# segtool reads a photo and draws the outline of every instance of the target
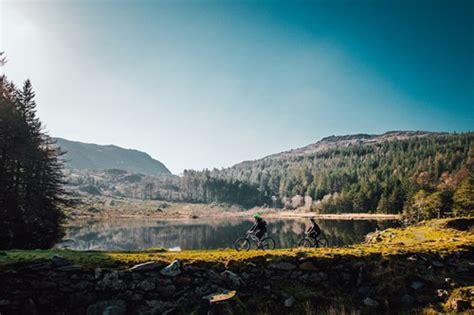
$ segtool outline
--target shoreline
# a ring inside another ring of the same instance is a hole
[[[244,209],[236,205],[214,204],[169,203],[158,201],[140,201],[128,199],[114,205],[107,205],[103,203],[88,204],[81,208],[76,208],[68,209],[68,222],[82,220],[133,219],[184,220],[203,218],[203,219],[250,218],[257,213],[261,214],[264,218],[279,219],[308,219],[312,217],[324,220],[400,220],[401,216],[397,214],[363,213],[341,213],[321,214],[310,212],[303,208],[298,208],[294,210],[255,207],[250,209]]]
[[[232,212],[200,214],[201,215],[192,214],[183,212],[168,214],[143,215],[125,214],[119,214],[109,213],[104,215],[71,217],[67,221],[68,223],[72,222],[88,220],[99,220],[97,221],[115,219],[134,219],[138,220],[142,219],[163,220],[175,221],[186,220],[213,219],[231,219],[252,218],[253,214],[260,213],[264,218],[273,219],[305,219],[314,218],[322,220],[372,220],[376,221],[391,220],[400,220],[402,216],[393,214],[352,213],[330,214],[319,214],[307,212],[301,212],[283,211],[279,212],[273,211],[245,211],[241,212]]]

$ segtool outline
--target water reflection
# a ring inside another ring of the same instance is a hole
[[[129,219],[77,222],[67,228],[65,240],[57,246],[79,250],[139,250],[154,247],[161,247],[169,249],[213,249],[230,247],[235,239],[244,235],[252,224],[252,220],[234,218],[230,219],[208,220],[199,219],[191,220],[166,220],[161,221],[138,219]],[[377,229],[384,229],[396,225],[396,221],[352,220],[319,220],[318,222],[332,246],[342,246],[361,242],[366,234]],[[275,239],[277,246],[283,248],[294,247],[302,236],[309,221],[305,219],[269,219],[268,232]]]

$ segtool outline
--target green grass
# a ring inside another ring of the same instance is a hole
[[[165,263],[178,259],[188,263],[194,262],[206,264],[237,262],[256,259],[275,260],[282,260],[298,258],[314,258],[320,261],[342,258],[373,256],[385,256],[415,253],[431,253],[439,255],[448,255],[456,251],[471,250],[474,246],[474,233],[451,228],[447,226],[456,226],[454,219],[442,219],[423,222],[417,225],[402,229],[387,229],[380,235],[380,239],[369,244],[362,244],[345,247],[314,249],[280,249],[269,251],[260,251],[254,250],[246,252],[238,252],[234,249],[212,250],[193,250],[177,252],[165,252],[161,249],[153,249],[142,251],[77,251],[65,249],[35,250],[12,250],[0,252],[0,267],[14,263],[41,260],[49,260],[56,254],[70,260],[74,263],[86,267],[110,267],[125,268],[135,264],[151,261],[159,261]],[[469,219],[470,225],[474,225],[474,219]]]

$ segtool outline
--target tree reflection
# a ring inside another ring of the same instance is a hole
[[[81,222],[68,227],[66,231],[65,241],[57,245],[61,247],[67,247],[79,250],[141,250],[153,247],[190,249],[214,249],[230,247],[236,238],[243,236],[253,223],[252,220],[236,218],[230,219],[208,220],[169,220],[165,221],[128,219]],[[352,220],[319,220],[318,223],[332,246],[343,246],[361,242],[367,233],[396,225],[396,221]],[[277,247],[284,248],[294,247],[308,226],[310,220],[302,219],[268,219],[268,232],[276,241]]]

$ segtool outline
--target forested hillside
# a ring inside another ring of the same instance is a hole
[[[416,219],[441,216],[448,214],[468,214],[474,211],[474,182],[473,178],[474,158],[474,133],[457,134],[398,131],[377,135],[364,135],[332,136],[305,147],[272,155],[256,161],[246,161],[229,168],[199,171],[185,170],[183,176],[146,176],[118,170],[94,171],[72,171],[66,173],[70,189],[75,192],[98,195],[204,203],[221,202],[241,205],[245,207],[263,206],[280,207],[292,209],[299,208],[320,213],[349,213],[354,212],[405,213]]]
[[[404,210],[408,213],[414,212],[417,217],[437,216],[453,211],[458,214],[473,213],[473,197],[474,133],[456,134],[416,132],[390,132],[379,136],[369,135],[357,135],[326,138],[315,144],[303,148],[274,155],[255,161],[244,162],[227,169],[200,172],[192,171],[185,171],[181,185],[184,199],[203,202],[216,201],[236,202],[247,206],[262,205],[266,204],[291,208],[304,206],[318,213],[364,212],[400,213]]]

